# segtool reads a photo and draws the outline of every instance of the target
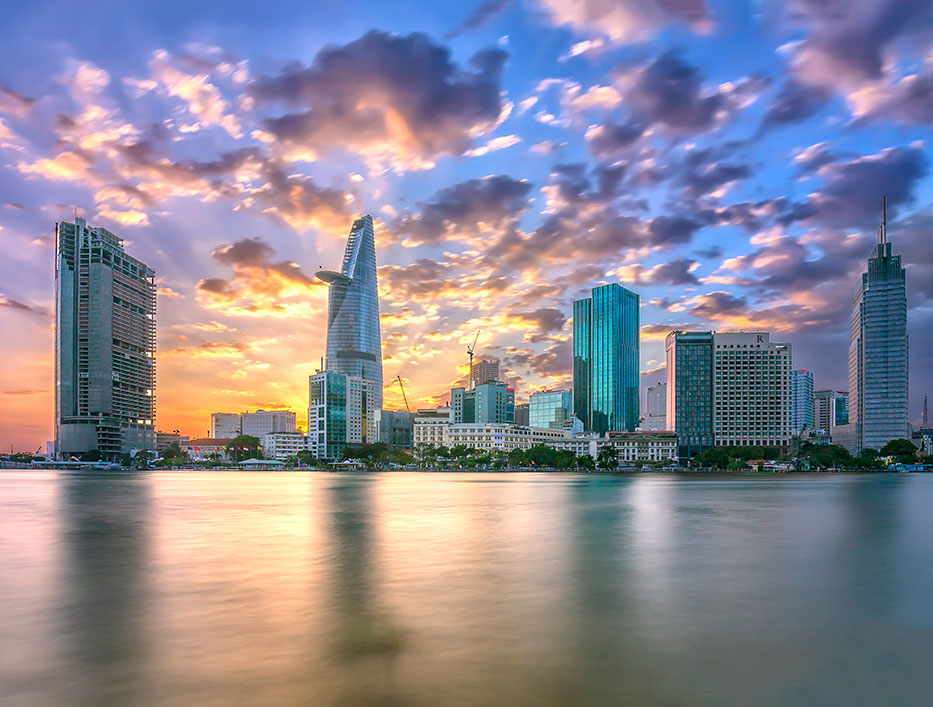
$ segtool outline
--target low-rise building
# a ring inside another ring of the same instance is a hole
[[[164,432],[156,431],[156,451],[160,454],[173,443],[177,443],[182,450],[190,440],[190,437],[181,435],[173,432]]]
[[[414,417],[414,449],[421,449],[427,447],[437,447],[446,445],[446,431],[450,424],[450,407],[443,406],[438,408],[428,409],[419,409]]]
[[[226,438],[197,438],[188,441],[182,448],[187,454],[190,461],[202,461],[225,460],[227,457],[227,445],[233,440]]]
[[[627,432],[620,431],[609,431],[604,444],[614,447],[617,452],[617,457],[620,462],[649,461],[669,461],[677,456],[677,433],[661,431]]]
[[[570,438],[570,433],[563,430],[545,429],[525,427],[504,423],[461,423],[448,425],[447,434],[447,442],[445,446],[454,447],[459,445],[491,452],[498,451],[508,452],[514,449],[528,449],[539,444],[549,444]]]
[[[263,436],[262,440],[264,457],[271,459],[283,460],[296,455],[301,451],[305,450],[307,445],[305,434],[299,431],[293,432],[271,432]]]

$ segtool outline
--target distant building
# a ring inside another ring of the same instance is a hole
[[[620,462],[647,461],[669,461],[677,457],[678,437],[675,432],[659,431],[615,432],[610,431],[607,436],[607,443],[617,451],[617,457]]]
[[[446,446],[451,447],[462,445],[467,447],[491,452],[502,451],[508,452],[514,449],[527,449],[538,444],[549,444],[570,438],[570,434],[562,430],[521,427],[512,424],[496,423],[462,423],[449,425],[446,431]]]
[[[499,378],[500,362],[496,359],[484,359],[478,361],[473,364],[471,379],[472,384],[474,387],[481,384],[489,382],[498,382]]]
[[[823,430],[832,437],[837,426],[848,424],[848,391],[820,390],[814,392],[814,427],[818,430]]]
[[[196,438],[188,441],[183,448],[191,461],[211,461],[215,460],[222,461],[227,458],[227,446],[233,439],[203,438]]]
[[[413,415],[406,411],[390,410],[382,410],[380,424],[380,441],[388,445],[390,449],[397,451],[412,450],[414,445],[413,434]]]
[[[532,393],[529,399],[529,417],[528,426],[539,428],[562,429],[565,421],[573,418],[573,409],[572,392],[568,390],[554,390],[552,391],[541,391]]]
[[[514,423],[515,401],[515,390],[508,387],[503,383],[495,382],[480,384],[470,391],[460,387],[451,390],[451,406],[450,420],[452,424],[469,423],[481,424],[506,422]]]
[[[262,438],[262,447],[263,456],[269,459],[273,459],[284,460],[290,457],[296,456],[299,452],[306,450],[306,437],[301,431],[281,431],[267,433]]]
[[[715,444],[713,428],[713,331],[675,331],[668,335],[666,341],[666,426],[678,435],[678,455],[685,459]]]
[[[371,444],[379,441],[379,410],[376,405],[375,381],[332,371],[320,371],[309,378],[309,403],[307,447],[316,458],[333,460],[341,458],[344,447]]]
[[[296,432],[296,415],[293,411],[281,410],[258,410],[252,413],[244,413],[240,414],[241,426],[241,434],[262,438],[267,434],[274,432]]]
[[[717,333],[713,335],[714,354],[713,367],[713,415],[715,444],[719,446],[759,446],[789,449],[791,434],[791,370],[792,350],[790,344],[771,342],[769,332]]]
[[[515,424],[525,426],[529,426],[530,422],[530,403],[523,403],[515,406]]]
[[[667,430],[666,417],[666,395],[667,387],[666,383],[661,383],[648,387],[646,402],[646,414],[643,421],[642,428],[648,431],[662,431]]]
[[[886,218],[879,233],[879,241],[862,270],[855,287],[849,353],[849,424],[837,427],[838,441],[853,454],[867,448],[878,450],[893,439],[906,438],[908,430],[908,344],[906,278],[900,255],[894,255],[886,236]]]
[[[190,440],[190,437],[177,434],[173,432],[160,432],[156,432],[156,451],[160,454],[173,443],[177,443],[182,450]]]
[[[443,406],[432,409],[419,409],[415,415],[413,429],[414,449],[420,449],[426,447],[437,447],[446,445],[446,431],[450,423],[451,407]]]
[[[55,383],[55,440],[57,457],[66,460],[97,449],[105,460],[117,461],[125,454],[144,449],[155,450],[155,385],[156,291],[154,271],[144,263],[128,255],[120,238],[102,227],[89,227],[83,218],[76,218],[74,223],[60,222],[56,230],[54,349]]]
[[[813,373],[805,369],[796,369],[791,371],[791,433],[798,436],[803,429],[815,429],[814,407]]]
[[[372,216],[366,215],[354,221],[349,234],[340,271],[322,271],[317,273],[318,278],[329,284],[327,323],[326,366],[329,371],[372,381],[375,409],[382,410],[383,372],[374,226]]]
[[[610,430],[635,430],[639,420],[639,378],[640,374],[639,347],[639,295],[615,283],[592,288],[592,297],[573,301],[573,413],[583,421],[585,428],[602,434]]]
[[[218,438],[234,438],[242,433],[240,413],[213,413],[211,416],[211,437]]]

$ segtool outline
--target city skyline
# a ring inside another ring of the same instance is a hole
[[[601,283],[618,283],[641,294],[641,389],[663,380],[664,338],[669,331],[764,329],[794,346],[795,366],[812,370],[817,389],[846,390],[852,283],[873,249],[882,193],[888,193],[891,238],[907,269],[910,386],[909,419],[919,421],[923,397],[933,385],[933,287],[927,97],[908,90],[930,77],[924,8],[908,4],[893,22],[894,0],[872,0],[832,31],[818,8],[794,17],[714,2],[688,17],[660,10],[600,18],[545,0],[498,5],[500,12],[470,17],[470,7],[439,8],[434,16],[373,6],[315,24],[300,10],[259,16],[233,4],[224,22],[134,8],[107,30],[78,21],[75,8],[0,11],[9,32],[0,73],[0,241],[7,256],[0,266],[0,327],[7,336],[0,374],[0,445],[33,450],[53,438],[53,223],[73,221],[76,213],[125,239],[129,253],[154,269],[158,288],[158,427],[195,433],[216,410],[306,409],[308,377],[325,354],[326,289],[313,274],[339,259],[354,216],[372,213],[376,223],[386,382],[401,374],[413,409],[437,403],[469,375],[465,349],[482,329],[477,357],[494,357],[523,402],[533,390],[568,388],[571,376],[570,303]],[[403,408],[399,389],[385,386],[386,407]],[[857,47],[858,57],[840,55],[840,46]]]

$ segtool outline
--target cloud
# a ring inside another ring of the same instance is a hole
[[[531,311],[517,311],[513,309],[509,313],[510,317],[517,320],[530,323],[534,325],[540,333],[548,333],[554,331],[560,331],[566,322],[566,318],[560,309],[553,308],[541,308]]]
[[[591,152],[599,158],[605,159],[623,152],[637,142],[644,132],[644,126],[633,123],[614,123],[610,122],[601,125],[591,126],[586,133],[586,141]]]
[[[827,102],[830,94],[828,90],[821,86],[808,85],[794,79],[787,80],[769,105],[762,122],[761,131],[776,127],[800,122],[815,115]]]
[[[196,287],[202,304],[210,308],[221,309],[230,314],[245,316],[298,316],[307,314],[311,306],[308,295],[313,292],[325,290],[323,284],[305,274],[297,264],[289,261],[272,261],[276,250],[262,238],[257,237],[219,246],[212,253],[212,257],[220,263],[233,268],[234,276],[230,279],[212,277],[201,279]]]
[[[35,100],[7,87],[0,86],[0,113],[4,113],[22,119],[26,118],[32,110],[35,104]]]
[[[289,65],[277,75],[259,77],[248,86],[249,94],[259,106],[282,104],[304,110],[262,120],[263,129],[285,153],[311,159],[342,148],[399,168],[425,168],[443,154],[460,155],[473,147],[475,137],[497,124],[506,108],[501,93],[501,76],[507,55],[502,49],[485,49],[474,54],[465,70],[452,61],[449,50],[421,33],[400,36],[374,30],[347,45],[324,47],[310,66]]]
[[[649,269],[639,264],[622,266],[616,273],[620,280],[637,285],[655,285],[666,284],[675,286],[686,285],[698,285],[699,281],[693,272],[700,266],[697,261],[687,258],[679,258],[659,264]]]
[[[489,22],[493,17],[501,12],[508,4],[510,0],[486,0],[478,7],[459,25],[444,36],[444,40],[448,41],[468,31],[481,27]]]
[[[262,169],[263,185],[251,191],[249,196],[244,202],[244,207],[249,208],[254,204],[264,207],[263,212],[279,217],[294,229],[300,231],[312,227],[325,233],[342,232],[351,218],[349,205],[352,200],[351,196],[342,190],[320,187],[309,177],[297,174],[289,175],[278,165],[269,163]]]
[[[507,346],[502,361],[509,370],[524,370],[531,371],[542,378],[550,379],[556,384],[569,381],[570,375],[572,354],[571,343],[567,341],[562,341],[550,346],[540,353],[531,349],[513,346]]]
[[[519,217],[528,206],[527,197],[532,187],[528,181],[514,179],[506,175],[496,175],[459,183],[436,192],[430,200],[420,206],[420,212],[404,216],[394,224],[393,230],[405,236],[405,245],[417,245],[439,241],[450,235],[456,234],[474,236],[485,227],[496,228]]]
[[[710,19],[704,0],[679,0],[673,2],[669,0],[538,0],[557,25],[569,25],[579,32],[600,36],[619,42],[632,42],[647,39],[655,35],[666,25],[672,23],[685,23],[698,31],[707,31],[710,26]]]
[[[5,307],[17,311],[39,316],[45,318],[53,316],[46,308],[38,307],[26,304],[18,300],[13,299],[0,292],[0,307]]]

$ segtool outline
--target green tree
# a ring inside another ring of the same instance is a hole
[[[596,462],[593,457],[588,454],[583,454],[576,457],[576,466],[582,469],[593,470],[596,466]]]
[[[614,446],[610,445],[604,445],[599,451],[597,457],[597,465],[599,468],[612,469],[618,469],[618,452]]]
[[[917,462],[918,449],[910,440],[901,438],[889,441],[880,451],[880,456],[894,456],[899,463],[908,464]]]
[[[251,435],[241,434],[231,440],[226,447],[227,452],[232,458],[235,463],[247,459],[262,459],[262,447],[259,438]]]
[[[302,466],[311,467],[316,466],[317,461],[312,452],[308,450],[300,450],[295,456],[295,461]]]
[[[83,453],[80,460],[86,462],[99,462],[102,458],[102,452],[98,449],[93,449]]]
[[[516,448],[509,451],[507,457],[509,467],[514,468],[523,467],[527,465],[525,449]]]

